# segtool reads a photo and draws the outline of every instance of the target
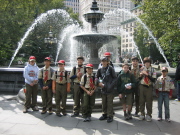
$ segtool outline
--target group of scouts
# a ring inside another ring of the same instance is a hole
[[[139,59],[136,57],[131,57],[132,65],[133,66],[129,67],[128,63],[124,63],[121,70],[118,75],[115,72],[114,67],[111,61],[111,54],[107,51],[102,59],[101,57],[101,62],[95,75],[93,73],[93,64],[83,65],[84,59],[83,57],[77,57],[77,65],[71,69],[70,75],[65,69],[65,60],[59,60],[58,64],[58,68],[55,72],[50,65],[51,63],[51,58],[47,56],[44,60],[45,66],[39,70],[38,66],[36,64],[36,59],[34,56],[30,56],[28,65],[24,69],[24,75],[26,86],[26,93],[25,91],[26,98],[23,112],[27,113],[30,107],[34,112],[39,110],[37,106],[38,82],[41,88],[42,104],[43,108],[41,114],[47,113],[52,114],[52,101],[53,93],[55,94],[56,110],[56,115],[60,117],[63,115],[67,116],[66,107],[67,93],[70,92],[70,86],[72,83],[73,91],[73,101],[74,99],[73,112],[71,117],[78,117],[81,111],[83,118],[83,122],[91,121],[91,116],[93,108],[95,104],[95,90],[99,88],[101,89],[102,105],[102,115],[98,120],[107,120],[108,123],[112,122],[114,114],[113,107],[114,92],[116,89],[113,89],[117,86],[119,97],[123,107],[125,121],[132,119],[132,105],[135,103],[135,114],[133,114],[134,117],[139,117],[139,121],[140,120],[152,121],[152,113],[153,91],[154,87],[156,90],[156,95],[158,98],[158,121],[162,121],[162,105],[164,102],[165,108],[165,120],[170,122],[169,104],[169,100],[172,96],[172,89],[174,89],[174,85],[171,78],[167,75],[169,70],[164,66],[161,70],[162,75],[157,78],[156,71],[151,65],[151,59],[145,57],[143,61],[144,65],[142,66],[139,65]],[[147,111],[145,112],[145,106]]]

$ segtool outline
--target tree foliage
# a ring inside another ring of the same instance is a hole
[[[18,42],[22,37],[30,25],[31,25],[35,18],[37,18],[40,14],[52,9],[66,9],[64,6],[63,0],[1,0],[0,5],[0,30],[1,28],[0,35],[1,39],[0,44],[0,55],[1,59],[0,61],[0,65],[8,64],[10,59],[13,55],[14,51],[17,47]],[[52,25],[52,30],[56,36],[59,34],[63,27],[69,23],[67,22],[62,24],[62,21],[65,21],[60,17],[56,17],[59,19],[55,19],[51,17],[48,17],[48,21],[42,25],[37,25],[37,27],[28,37],[28,38],[24,44],[22,49],[21,49],[19,54],[21,53],[25,53],[26,55],[25,57],[29,57],[28,55],[36,55],[40,57],[40,58],[48,55],[50,50],[44,43],[44,38],[47,36],[50,29],[49,26]],[[71,14],[69,15],[75,19],[73,20],[77,20],[77,15],[72,12],[72,9],[67,11]]]
[[[164,51],[169,61],[174,62],[177,60],[177,52],[179,52],[180,50],[180,28],[178,28],[178,19],[180,16],[179,12],[180,10],[180,1],[176,0],[170,0],[172,1],[166,0],[145,0],[142,2],[140,2],[142,6],[140,7],[143,11],[143,13],[140,17],[144,23],[148,26],[153,33],[156,38],[157,38],[159,43],[160,43],[161,47]],[[142,31],[137,29],[137,33],[136,34],[143,32]],[[143,36],[147,38],[148,37],[147,33],[146,35]]]

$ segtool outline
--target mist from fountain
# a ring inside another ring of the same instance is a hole
[[[14,59],[19,51],[19,50],[23,45],[25,41],[29,34],[33,31],[37,24],[41,24],[42,22],[46,22],[48,15],[51,15],[56,13],[62,15],[62,17],[66,18],[66,20],[67,18],[69,22],[73,22],[73,21],[70,17],[70,16],[65,10],[61,9],[54,9],[50,10],[45,13],[43,13],[35,19],[31,26],[28,28],[24,35],[18,43],[18,45],[17,49],[16,49],[14,54],[13,55],[9,64],[8,68],[10,68],[11,65]]]

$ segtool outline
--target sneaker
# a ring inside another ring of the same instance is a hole
[[[135,117],[139,117],[138,113],[136,113],[132,115]]]
[[[34,111],[39,111],[38,107],[36,106],[31,109]]]
[[[65,115],[66,117],[67,113],[62,113],[64,117]]]
[[[84,117],[83,122],[87,122],[87,118],[85,118]]]
[[[151,117],[148,115],[146,115],[146,121],[148,122],[152,121]]]
[[[107,123],[109,123],[113,121],[113,118],[112,117],[108,117],[107,119]]]
[[[124,115],[125,120],[129,120],[128,114],[127,113],[125,114]]]
[[[56,116],[61,117],[62,115],[60,113],[56,113]]]
[[[51,110],[49,110],[49,115],[53,114],[53,111]]]
[[[162,118],[158,118],[157,121],[162,121]]]
[[[167,123],[168,122],[170,122],[172,121],[168,118],[166,118]]]
[[[23,113],[27,113],[28,111],[27,107],[25,107],[23,111]]]
[[[75,113],[71,114],[71,117],[78,117],[79,115],[79,113]]]
[[[128,119],[132,119],[132,114],[130,113],[128,113]]]
[[[139,118],[139,120],[144,120],[146,118],[142,115],[140,115]]]
[[[41,114],[45,114],[47,111],[46,110],[42,110]]]
[[[99,119],[100,120],[106,120],[107,118],[107,114],[103,114]]]
[[[92,118],[88,117],[85,119],[89,122],[92,120],[90,119]]]

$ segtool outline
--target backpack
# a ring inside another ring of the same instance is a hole
[[[74,76],[76,73],[76,66],[74,66],[73,68]],[[84,73],[86,73],[86,67],[84,65]]]
[[[87,75],[85,73],[84,78],[84,87],[87,81]],[[93,77],[93,84],[95,81],[95,76],[91,76]]]
[[[50,67],[51,77],[52,77],[54,70],[51,68]],[[42,76],[43,78],[43,71],[44,71],[42,67],[41,69]]]
[[[87,75],[85,73],[84,78],[84,85],[83,83],[84,87],[87,81]],[[83,95],[84,94],[84,90],[80,87],[80,91]],[[93,83],[95,83],[95,76],[91,76],[93,77]]]
[[[65,78],[67,82],[67,77],[68,71],[65,70],[65,76],[62,77],[66,77]],[[58,77],[57,72],[57,71],[55,71],[56,78],[57,80],[57,75]]]

